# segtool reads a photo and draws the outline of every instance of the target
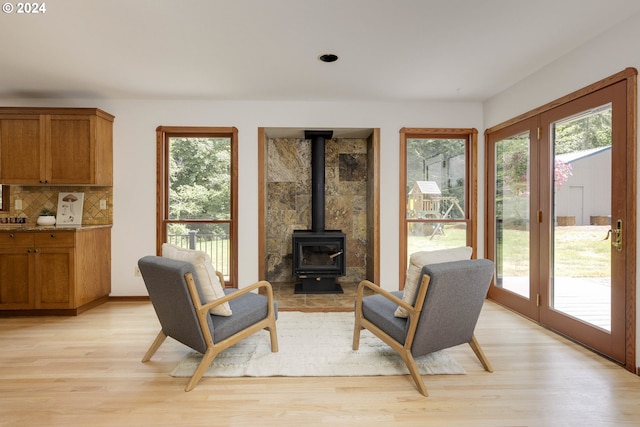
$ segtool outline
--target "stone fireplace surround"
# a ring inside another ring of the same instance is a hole
[[[334,128],[334,137],[326,140],[325,153],[325,221],[326,229],[342,230],[347,236],[347,253],[346,276],[338,278],[339,283],[358,282],[364,279],[376,281],[378,277],[378,205],[378,162],[379,129],[346,129]],[[259,163],[261,182],[260,201],[260,236],[261,279],[276,283],[293,283],[296,279],[292,274],[292,249],[291,245],[293,230],[311,230],[311,141],[304,138],[304,130],[300,128],[259,128]]]

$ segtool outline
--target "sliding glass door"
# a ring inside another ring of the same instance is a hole
[[[627,209],[627,155],[625,83],[621,82],[541,114],[543,134],[541,148],[549,158],[546,162],[549,193],[548,203],[553,221],[549,223],[549,275],[539,319],[548,326],[574,338],[618,361],[625,362],[625,288],[626,278],[625,259],[627,251],[625,233],[628,218]]]
[[[635,221],[635,195],[627,190],[636,183],[628,181],[635,173],[635,148],[629,146],[627,119],[627,81],[622,81],[604,87],[520,121],[487,133],[487,149],[489,170],[488,205],[489,256],[494,257],[497,269],[495,285],[490,292],[490,297],[559,332],[575,339],[615,360],[626,363],[625,316],[627,309],[627,289],[634,284],[629,274],[634,264],[628,256],[635,253]]]
[[[535,267],[537,237],[540,225],[537,221],[538,201],[537,197],[533,197],[537,192],[537,173],[538,153],[531,141],[536,141],[536,120],[526,120],[492,134],[493,142],[487,146],[487,152],[491,159],[493,166],[489,174],[492,201],[488,216],[491,220],[488,225],[489,234],[494,236],[491,252],[496,264],[496,276],[492,294],[506,304],[533,319],[538,320],[537,300],[539,292],[537,275],[539,271]]]
[[[611,331],[611,241],[617,244],[617,227],[615,223],[612,236],[611,195],[611,154],[612,150],[611,131],[611,103],[603,105],[551,123],[550,132],[554,170],[553,197],[552,254],[550,293],[550,306],[559,312],[606,331]]]

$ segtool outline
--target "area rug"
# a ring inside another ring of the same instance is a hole
[[[359,351],[352,351],[352,343],[354,320],[354,312],[307,313],[297,312],[279,312],[277,326],[279,352],[271,353],[269,335],[267,331],[261,331],[220,353],[203,376],[208,377],[232,377],[249,376],[254,377],[287,376],[301,377],[306,376],[369,376],[408,375],[408,369],[398,354],[367,330],[361,332]],[[420,372],[425,375],[448,374],[465,374],[464,369],[445,351],[439,351],[416,359]],[[183,359],[170,375],[176,377],[190,377],[200,362],[202,355],[193,351]]]

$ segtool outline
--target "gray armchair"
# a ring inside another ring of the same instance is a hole
[[[355,312],[355,323],[353,341],[353,350],[359,349],[360,331],[366,328],[396,351],[403,359],[418,389],[425,396],[429,395],[413,358],[458,345],[468,343],[487,372],[493,371],[473,333],[485,298],[494,273],[494,263],[485,259],[476,259],[428,265],[423,267],[415,304],[410,304],[402,300],[402,292],[389,292],[366,280],[361,282],[358,287]],[[408,318],[395,317],[394,312],[399,305],[403,307],[410,313]],[[375,295],[363,297],[365,288],[371,289]]]
[[[168,336],[203,354],[202,360],[186,387],[185,391],[189,391],[197,385],[206,370],[220,352],[262,329],[269,329],[272,352],[278,352],[276,327],[277,309],[270,283],[263,280],[240,290],[225,290],[225,296],[203,306],[200,287],[194,267],[191,263],[155,256],[146,256],[137,261],[162,329],[141,361],[147,363]],[[210,308],[228,301],[233,314],[228,317],[209,314]],[[251,292],[257,289],[263,289],[266,295],[261,295]]]

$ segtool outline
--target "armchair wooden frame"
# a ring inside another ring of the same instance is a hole
[[[186,273],[185,278],[198,318],[200,326],[207,344],[207,349],[201,361],[187,385],[184,391],[190,391],[197,385],[207,369],[219,353],[264,328],[270,332],[271,352],[278,352],[278,347],[273,292],[271,284],[266,281],[260,281],[206,304],[202,304],[192,273]],[[207,318],[210,309],[255,290],[263,290],[264,294],[268,299],[268,310],[266,318],[217,343],[213,342],[213,334],[208,325]],[[142,359],[143,363],[149,361],[167,337],[161,330]],[[220,272],[215,272],[223,284],[224,278]]]
[[[429,275],[423,274],[420,287],[416,299],[415,307],[409,304],[386,290],[367,280],[362,281],[358,284],[355,312],[355,319],[353,341],[353,350],[359,350],[360,331],[366,328],[388,345],[399,354],[405,363],[421,395],[428,396],[428,392],[411,351],[417,326],[424,303],[430,280]],[[397,341],[363,316],[362,301],[365,287],[377,294],[381,295],[407,310],[409,314],[408,320],[409,326],[404,344]],[[492,368],[476,338],[473,334],[469,345],[487,372],[493,372]]]

